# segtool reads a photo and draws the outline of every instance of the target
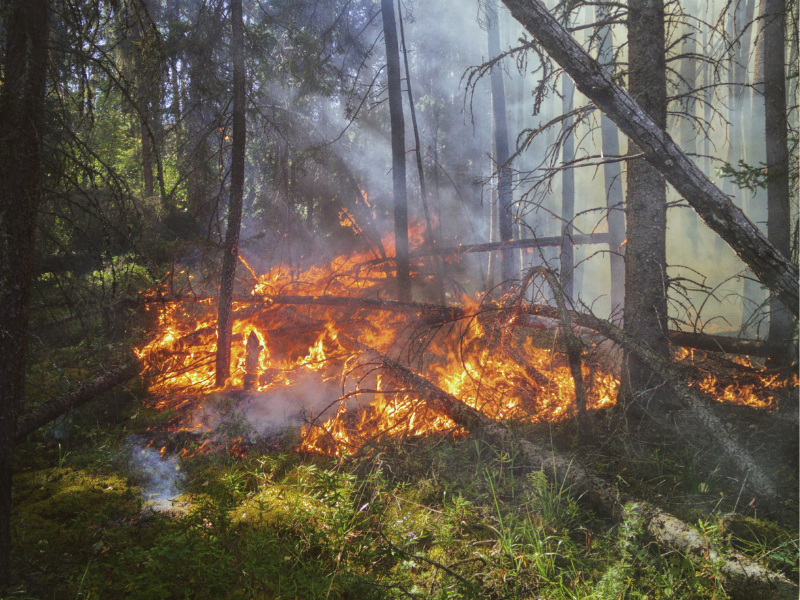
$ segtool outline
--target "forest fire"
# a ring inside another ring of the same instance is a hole
[[[464,295],[460,319],[426,315],[412,304],[404,310],[376,310],[362,302],[379,295],[393,279],[393,270],[385,262],[376,265],[372,253],[338,256],[326,266],[315,265],[302,272],[280,267],[258,277],[248,265],[250,296],[239,296],[234,306],[232,375],[224,389],[215,388],[216,306],[212,299],[150,303],[150,309],[158,314],[155,336],[136,352],[150,373],[150,389],[156,398],[155,408],[180,412],[175,428],[213,435],[222,420],[206,402],[217,394],[241,390],[250,376],[247,414],[257,430],[264,430],[257,423],[276,419],[263,413],[277,402],[285,420],[291,412],[296,426],[301,428],[302,450],[332,454],[356,451],[365,444],[385,438],[401,439],[440,433],[457,433],[461,429],[451,418],[434,408],[414,389],[405,385],[374,356],[393,356],[417,375],[491,419],[501,421],[556,422],[575,414],[575,386],[566,356],[555,346],[558,336],[548,335],[550,347],[543,347],[522,327],[513,332],[508,325],[482,316],[480,299]],[[768,409],[773,399],[768,390],[785,385],[776,374],[760,374],[754,371],[747,383],[727,383],[709,373],[693,386],[722,401]],[[615,405],[619,379],[595,356],[587,355],[582,365],[589,410]],[[694,361],[694,354],[679,351],[675,358]],[[258,351],[247,359],[248,338]],[[209,449],[208,438],[195,452]],[[382,245],[393,253],[389,238]],[[285,297],[287,291],[301,295]]]

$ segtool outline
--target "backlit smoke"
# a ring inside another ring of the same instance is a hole
[[[146,507],[158,511],[165,510],[173,507],[176,499],[181,494],[180,487],[184,480],[178,458],[174,456],[164,456],[156,449],[144,445],[140,438],[132,436],[126,443],[135,477],[141,487],[143,499]]]

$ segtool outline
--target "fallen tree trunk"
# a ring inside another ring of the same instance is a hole
[[[785,352],[785,348],[757,340],[743,339],[710,334],[701,334],[692,332],[676,331],[669,331],[667,335],[670,342],[674,345],[705,351],[744,355],[757,356],[767,358],[780,356]]]
[[[99,395],[108,391],[117,385],[137,375],[139,371],[139,365],[135,361],[120,366],[50,401],[36,407],[19,417],[16,434],[16,443],[22,443],[26,436],[71,410],[92,400]]]
[[[796,600],[798,596],[798,587],[792,582],[739,553],[724,554],[704,536],[686,523],[648,503],[640,502],[629,506],[626,512],[631,517],[640,521],[649,535],[661,545],[680,552],[689,558],[695,565],[711,567],[712,571],[718,571],[722,576],[722,581],[725,591],[733,598],[745,600]]]
[[[560,247],[564,244],[570,242],[574,245],[595,244],[608,244],[608,233],[599,233],[597,234],[589,234],[573,235],[568,237],[560,236],[541,237],[528,239],[468,245],[428,249],[417,251],[411,254],[411,259],[433,256],[441,256],[502,251],[517,249],[548,247]],[[366,266],[393,261],[394,257],[385,258],[361,263],[362,266]]]
[[[474,432],[480,431],[486,440],[494,444],[509,442],[517,444],[529,466],[542,470],[551,481],[574,497],[582,498],[602,514],[621,520],[626,514],[620,493],[615,485],[588,471],[576,460],[565,457],[553,448],[541,445],[529,439],[517,438],[504,424],[494,421],[391,358],[341,333],[337,338],[346,349],[358,352],[383,366],[395,380],[407,386],[433,407],[447,416],[459,425]],[[785,600],[797,598],[798,589],[796,585],[779,574],[775,574],[754,561],[740,554],[723,555],[692,527],[649,503],[638,502],[627,511],[628,515],[635,514],[641,521],[645,529],[662,547],[683,553],[696,565],[702,567],[713,564],[722,577],[727,592],[736,600]]]
[[[635,101],[632,97],[613,81],[612,76],[591,57],[550,13],[540,0],[502,0],[510,12],[567,73],[581,92],[588,98],[626,135],[640,148],[648,162],[653,165],[695,210],[712,230],[721,236],[753,272],[784,304],[797,318],[798,314],[798,268],[771,243],[767,238],[723,192],[713,184],[694,163]]]
[[[329,296],[263,295],[240,295],[234,297],[234,302],[242,304],[253,304],[258,306],[244,308],[233,313],[233,318],[246,318],[254,315],[265,308],[271,308],[273,304],[283,304],[309,306],[323,306],[359,310],[364,309],[406,313],[422,315],[438,315],[444,320],[455,320],[474,315],[461,306],[429,304],[425,303],[387,300],[368,298]],[[142,298],[145,303],[168,302],[205,302],[216,299],[216,296],[166,297],[160,298]]]
[[[486,439],[495,444],[500,444],[505,440],[512,439],[513,435],[505,425],[493,420],[394,360],[374,349],[345,335],[340,334],[337,338],[346,349],[358,352],[372,360],[380,363],[394,379],[411,389],[431,406],[447,416],[458,425],[472,431],[481,431]],[[569,460],[529,440],[518,440],[522,450],[531,465],[541,469],[567,487],[577,496],[583,496],[599,511],[610,516],[619,516],[621,512],[621,505],[615,488]]]

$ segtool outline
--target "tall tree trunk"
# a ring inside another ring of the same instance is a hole
[[[512,182],[510,165],[506,165],[509,158],[508,134],[503,73],[499,66],[494,66],[490,75],[495,144],[495,163],[494,168],[498,170],[498,221],[500,241],[504,242],[513,240],[513,213]],[[488,50],[490,59],[500,54],[499,30],[499,12],[496,0],[487,5],[488,35]],[[518,252],[505,250],[501,252],[501,278],[504,289],[508,288],[509,282],[519,274]]]
[[[564,295],[569,303],[573,302],[574,282],[574,247],[571,240],[573,233],[573,223],[575,212],[575,172],[573,168],[568,168],[562,172],[562,195],[561,210],[562,226],[561,233],[564,238],[560,250],[560,267],[561,279]],[[574,118],[570,117],[564,120],[563,126],[567,132],[562,144],[562,165],[572,162],[575,157],[575,137],[571,130],[574,123]],[[562,114],[566,114],[572,111],[574,98],[574,85],[572,81],[566,74],[562,74]]]
[[[765,0],[764,11],[764,80],[766,159],[767,171],[767,203],[768,207],[767,226],[769,240],[787,257],[791,254],[791,231],[792,217],[790,203],[788,129],[786,103],[785,48],[786,0]],[[792,325],[791,313],[773,294],[770,298],[770,322],[768,340],[776,344],[785,343],[790,337]]]
[[[40,196],[40,170],[47,60],[47,47],[49,4],[47,0],[15,0],[5,3],[3,21],[4,28],[3,84],[0,88],[0,307],[0,435],[0,591],[10,583],[10,570],[12,461],[18,418],[24,396],[24,379],[35,226]]]
[[[660,356],[666,357],[668,352],[667,330],[666,271],[666,184],[661,174],[644,159],[638,158],[627,162],[627,237],[625,267],[625,296],[624,327],[626,332]],[[630,0],[628,21],[629,93],[660,128],[665,128],[667,111],[664,12],[663,0]],[[645,391],[655,387],[654,375],[638,356],[628,352],[622,377],[631,394],[630,400],[637,399],[646,402]],[[635,143],[629,139],[629,153],[640,153]]]
[[[684,56],[680,63],[681,91],[688,96],[682,101],[684,113],[679,126],[681,144],[681,148],[690,156],[697,154],[697,141],[696,118],[697,104],[694,91],[697,87],[697,61],[694,57],[697,53],[696,26],[691,21],[684,23],[683,31],[684,39],[682,45],[681,52]],[[697,212],[693,211],[684,211],[687,227],[687,237],[695,254],[700,251],[700,244]],[[687,0],[684,7],[687,14],[691,17],[699,16],[695,0]]]
[[[408,228],[405,151],[405,129],[402,102],[399,50],[393,0],[381,0],[381,9],[386,50],[389,104],[391,128],[392,174],[394,205],[396,268],[397,296],[400,301],[410,301],[412,297],[410,270]]]
[[[748,6],[749,19],[753,17],[756,1],[759,6],[758,19],[751,27],[756,40],[754,66],[749,79],[750,85],[745,88],[741,118],[743,135],[746,139],[744,160],[750,165],[757,166],[766,162],[765,151],[765,113],[763,89],[764,72],[763,67],[763,0],[749,0],[754,6]],[[742,324],[741,335],[749,338],[766,336],[767,331],[762,331],[760,325],[762,310],[766,297],[763,288],[748,269],[743,279],[742,294]],[[746,190],[744,206],[747,215],[762,231],[766,231],[767,211],[766,189],[759,187],[754,190]],[[749,64],[749,39],[743,53],[745,59]]]
[[[435,238],[430,213],[422,159],[420,137],[417,123],[415,105],[412,90],[401,7],[401,0],[398,0],[397,6],[400,35],[406,79],[406,87],[415,145],[415,153],[420,189],[420,194],[426,222],[426,234],[425,241],[432,250],[435,246]],[[441,261],[435,256],[432,260],[436,273],[436,279],[433,285],[434,295],[439,302],[444,303],[445,299]]]
[[[244,45],[244,30],[242,16],[242,0],[230,0],[232,28],[233,95],[231,175],[231,187],[226,234],[223,253],[223,261],[219,296],[218,329],[216,361],[216,386],[223,386],[230,375],[232,323],[231,316],[235,270],[237,265],[244,187],[245,149],[246,139]]]
[[[578,90],[588,98],[639,146],[648,162],[656,167],[703,219],[708,226],[723,238],[764,284],[779,297],[794,315],[798,315],[798,267],[776,248],[741,211],[700,170],[671,139],[660,125],[641,108],[633,97],[617,85],[546,9],[540,0],[502,0],[513,15],[536,39],[542,47],[572,78]]]
[[[703,119],[705,123],[710,124],[713,117],[712,113],[714,94],[714,88],[713,84],[714,80],[713,64],[706,62],[702,66],[703,74]],[[705,134],[703,144],[703,171],[706,176],[710,176],[712,172],[711,163],[711,135]],[[706,49],[708,42],[708,27],[703,26],[703,34],[702,47]],[[706,21],[708,21],[708,15],[706,15]]]
[[[625,214],[623,204],[623,193],[621,163],[617,162],[604,163],[603,169],[608,217],[609,245],[611,314],[621,316],[619,312],[624,306],[625,280],[625,263],[624,258],[626,234],[625,229]],[[598,61],[610,76],[614,74],[614,51],[611,25],[605,25],[600,28]],[[601,139],[603,155],[607,157],[620,156],[619,144],[618,129],[605,114],[601,114]],[[602,6],[596,8],[597,20],[604,21],[610,18],[610,11]]]

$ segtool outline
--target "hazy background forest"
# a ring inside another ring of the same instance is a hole
[[[62,273],[50,266],[51,277],[74,275],[76,258],[86,272],[118,272],[165,258],[158,251],[188,261],[212,260],[223,236],[229,179],[230,105],[227,22],[219,5],[174,2],[163,5],[130,5],[107,11],[88,5],[63,15],[67,46],[88,33],[88,40],[71,47],[58,69],[64,111],[56,173],[65,169],[40,226],[39,265],[68,261],[73,270]],[[260,270],[319,251],[334,256],[352,233],[339,226],[339,201],[346,206],[359,203],[357,187],[368,195],[377,231],[391,230],[391,166],[381,24],[373,5],[277,4],[245,6],[247,38],[248,137],[242,255]],[[485,5],[433,3],[405,8],[408,53],[426,176],[435,192],[430,201],[439,245],[470,244],[498,240],[491,228],[495,199],[491,91],[487,74],[474,71],[487,60]],[[668,3],[669,133],[757,224],[766,228],[766,193],[758,178],[765,160],[763,98],[758,92],[760,58],[756,3],[719,2]],[[574,109],[580,117],[574,126],[575,232],[587,233],[607,231],[599,114],[549,59],[521,46],[525,30],[502,9],[499,16],[502,52],[517,49],[497,65],[503,70],[510,144],[526,142],[513,162],[516,239],[561,235],[563,160],[561,115]],[[750,337],[765,337],[765,292],[733,252],[670,190],[668,249],[670,276],[685,283],[692,307],[673,289],[670,316],[715,332],[747,330]],[[575,292],[602,317],[610,313],[608,255],[595,245],[576,247]],[[596,54],[599,37],[593,26],[602,7],[574,3],[557,7],[568,12],[576,38]],[[493,283],[487,256],[480,256],[449,282],[447,293],[456,298],[461,285],[471,293]],[[613,7],[613,59],[621,77],[626,60],[624,8]],[[424,222],[416,170],[408,157],[411,221]],[[558,247],[523,252],[523,264],[557,263]],[[787,37],[788,64],[796,64],[796,35]],[[797,128],[796,102],[789,114],[793,132]],[[789,98],[796,98],[797,77],[790,79]],[[625,190],[625,169],[620,168],[617,186]],[[53,233],[60,228],[70,230],[63,240]],[[620,154],[627,150],[627,139],[619,137]],[[75,227],[63,226],[77,210]]]
[[[0,426],[0,598],[309,598],[313,597],[562,598],[788,598],[797,596],[797,306],[784,307],[748,266],[747,255],[721,238],[671,185],[666,186],[666,231],[652,223],[653,248],[666,239],[666,268],[651,285],[625,269],[627,240],[648,240],[630,221],[628,169],[644,155],[583,93],[509,9],[525,2],[376,0],[32,0],[37,9],[9,0],[1,3],[3,163],[0,291],[5,299]],[[630,57],[631,11],[663,13],[666,92],[664,130],[796,269],[798,258],[798,6],[795,0],[546,1],[547,8],[610,77],[653,115],[648,99],[629,78]],[[774,45],[784,49],[787,196],[776,201],[769,163],[770,125],[765,99]],[[396,14],[408,206],[409,284],[404,289],[398,206],[397,112],[392,113],[387,9]],[[38,160],[24,187],[33,207],[30,234],[5,232],[16,213],[13,182],[17,155]],[[40,50],[42,94],[27,84],[35,67],[15,68],[14,56],[34,56]],[[220,380],[218,338],[232,346],[231,377]],[[41,112],[16,121],[12,108],[37,96]],[[781,37],[765,36],[770,10],[782,13]],[[12,272],[22,246],[32,251],[28,267]],[[226,318],[224,305],[226,263],[231,265]],[[22,342],[9,325],[20,310]],[[16,364],[25,381],[8,384]],[[629,294],[641,286],[645,309]]]

